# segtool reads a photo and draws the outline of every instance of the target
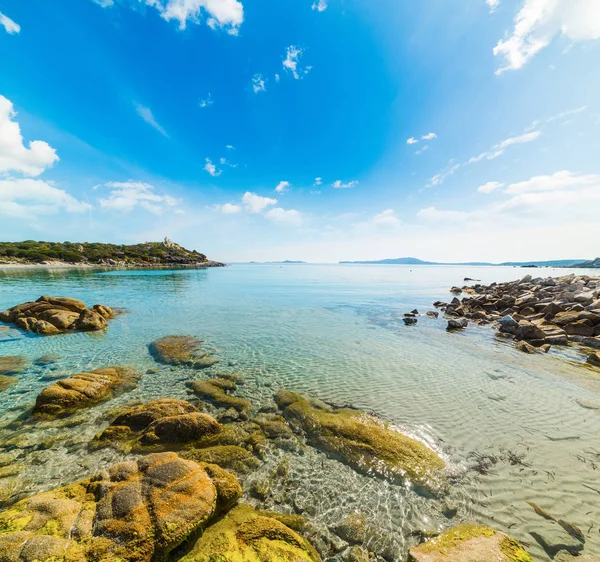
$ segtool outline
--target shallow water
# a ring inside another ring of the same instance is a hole
[[[569,270],[503,268],[419,266],[234,265],[224,269],[161,271],[0,271],[0,310],[49,293],[127,309],[111,323],[106,334],[71,334],[44,338],[25,335],[16,330],[0,330],[0,355],[23,355],[32,360],[49,353],[63,357],[57,364],[41,367],[32,365],[7,392],[0,394],[0,425],[9,423],[31,406],[38,392],[53,378],[112,364],[137,366],[143,371],[157,366],[148,353],[147,344],[166,334],[198,335],[222,355],[217,369],[236,370],[248,378],[237,394],[251,398],[256,405],[269,404],[275,390],[286,388],[372,411],[433,446],[449,463],[456,477],[446,500],[427,500],[407,488],[360,475],[310,448],[304,455],[289,453],[293,489],[276,496],[271,505],[279,510],[306,509],[314,522],[330,527],[357,508],[364,512],[391,544],[384,551],[388,559],[403,560],[414,530],[439,529],[469,518],[506,531],[525,544],[538,561],[550,559],[530,533],[542,535],[549,544],[580,545],[559,526],[536,515],[526,500],[533,501],[558,518],[579,526],[586,536],[585,552],[600,556],[600,410],[583,408],[580,404],[600,404],[600,371],[581,367],[582,357],[574,350],[531,356],[516,351],[511,343],[496,338],[491,327],[471,327],[462,334],[446,334],[444,320],[420,317],[417,326],[406,327],[401,320],[402,313],[413,309],[430,310],[432,301],[451,298],[448,289],[468,276],[488,282],[512,280],[531,272],[534,276],[563,275]],[[137,389],[75,417],[76,426],[44,425],[18,433],[21,447],[67,433],[69,438],[21,457],[18,485],[22,494],[57,487],[98,470],[123,458],[109,449],[89,454],[84,445],[108,423],[102,415],[114,405],[160,397],[187,397],[185,382],[210,374],[164,366],[154,373],[146,373]],[[442,513],[446,503],[459,509],[456,518],[448,519]],[[490,461],[486,475],[472,469],[483,460]],[[279,462],[279,452],[261,469],[265,473]],[[263,474],[248,476],[247,489]],[[0,479],[0,486],[13,485],[15,479]],[[7,430],[0,430],[0,440],[12,434]]]

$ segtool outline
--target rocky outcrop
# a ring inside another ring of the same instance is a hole
[[[436,494],[444,490],[446,483],[444,472],[445,463],[436,453],[419,441],[406,436],[375,417],[353,409],[331,407],[321,402],[311,401],[298,394],[287,391],[279,391],[275,396],[275,401],[291,425],[304,432],[309,443],[329,453],[353,467],[357,471],[386,478],[392,481],[409,481],[418,487],[430,493]]]
[[[106,367],[86,373],[78,373],[66,379],[59,381],[43,389],[37,397],[33,412],[34,416],[38,416],[54,418],[70,415],[79,410],[107,400],[120,393],[135,387],[139,378],[139,373],[134,369],[126,367]]]
[[[213,465],[200,465],[192,461],[182,459],[173,453],[160,453],[146,456],[136,461],[120,463],[90,478],[60,489],[38,495],[15,504],[11,509],[0,514],[0,551],[5,562],[27,562],[57,560],[85,562],[116,560],[131,562],[147,562],[164,558],[176,547],[193,534],[205,528],[216,515],[232,507],[241,495],[241,489],[234,476]]]
[[[571,274],[557,278],[533,278],[529,275],[518,281],[485,285],[478,284],[463,287],[461,291],[467,295],[461,300],[455,297],[449,304],[438,301],[435,305],[443,310],[451,323],[470,321],[479,324],[497,323],[499,333],[537,348],[547,345],[566,345],[574,343],[600,350],[600,277],[580,276]],[[529,347],[521,344],[520,349]]]
[[[232,408],[239,413],[241,418],[247,419],[248,413],[252,408],[252,403],[247,399],[231,396],[228,392],[236,391],[237,385],[233,381],[225,379],[205,379],[194,381],[187,383],[192,392],[200,398],[209,402],[218,407],[229,409]]]
[[[504,562],[533,562],[531,556],[525,551],[521,545],[504,533],[487,527],[468,523],[464,523],[445,532],[433,539],[409,550],[409,562],[481,562],[485,561]]]
[[[258,512],[248,505],[239,505],[233,509],[221,520],[207,529],[188,554],[182,557],[180,562],[212,562],[216,560],[227,561],[255,561],[283,562],[287,561],[302,562],[320,562],[320,557],[310,543],[304,538],[278,520]]]
[[[30,331],[42,335],[52,335],[73,330],[82,331],[95,331],[107,329],[107,320],[113,318],[115,314],[111,308],[103,305],[94,305],[91,310],[81,301],[72,298],[62,297],[43,296],[34,302],[28,302],[15,306],[0,313],[0,321],[12,324],[25,331]]]
[[[202,352],[202,340],[191,336],[175,335],[173,336],[167,336],[151,343],[149,347],[149,351],[156,361],[164,364],[185,366],[197,369],[201,369],[210,367],[219,362],[219,358],[210,351]]]

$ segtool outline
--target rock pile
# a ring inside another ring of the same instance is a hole
[[[571,274],[558,278],[533,278],[529,275],[518,281],[480,285],[466,286],[459,290],[468,295],[460,300],[456,296],[449,304],[439,301],[435,304],[442,309],[451,320],[470,321],[479,324],[497,322],[500,333],[511,336],[518,342],[523,341],[529,345],[520,344],[520,349],[531,353],[531,347],[542,348],[547,345],[566,345],[572,342],[595,349],[600,349],[600,277],[578,276]]]
[[[20,329],[33,332],[42,335],[52,335],[72,330],[83,331],[97,331],[107,328],[107,320],[112,318],[116,315],[111,308],[97,303],[90,310],[81,300],[65,297],[42,296],[36,301],[19,304],[0,313],[0,321],[16,325]]]

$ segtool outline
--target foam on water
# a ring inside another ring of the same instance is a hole
[[[98,303],[125,308],[127,312],[111,322],[106,334],[72,334],[43,338],[9,330],[0,331],[0,355],[24,355],[32,361],[44,354],[59,354],[60,362],[45,366],[31,365],[8,391],[0,394],[0,424],[7,424],[32,405],[38,392],[54,378],[113,364],[136,366],[143,371],[157,366],[148,353],[148,343],[168,334],[198,335],[219,352],[223,361],[217,366],[243,373],[248,380],[238,391],[258,405],[271,403],[273,393],[282,387],[373,412],[434,447],[448,461],[455,476],[449,496],[442,500],[425,499],[408,488],[364,476],[310,448],[302,452],[277,452],[258,473],[247,476],[246,489],[274,468],[284,454],[290,458],[289,482],[270,497],[271,507],[285,511],[307,509],[316,525],[332,526],[354,510],[361,510],[382,533],[370,547],[393,560],[403,560],[414,530],[438,529],[469,518],[506,531],[527,545],[538,560],[550,559],[529,533],[540,533],[549,544],[579,545],[556,524],[539,517],[525,502],[530,499],[557,517],[579,526],[586,536],[585,552],[600,556],[600,478],[599,411],[580,406],[600,402],[600,371],[580,367],[581,357],[573,350],[530,356],[516,351],[511,342],[496,338],[490,327],[472,327],[463,333],[447,334],[444,320],[420,317],[417,326],[404,326],[401,313],[417,308],[424,313],[434,300],[449,298],[448,288],[468,276],[487,282],[510,280],[528,273],[522,269],[382,266],[237,265],[225,269],[177,271],[41,272],[0,272],[0,309],[47,294],[80,298],[90,305]],[[124,458],[110,449],[89,453],[85,444],[107,425],[106,411],[120,404],[161,397],[187,397],[185,382],[204,375],[190,369],[160,366],[157,372],[145,373],[137,389],[73,417],[65,428],[56,422],[16,431],[0,430],[0,439],[19,437],[21,447],[67,433],[69,439],[25,455],[19,483],[24,494],[49,489],[92,473]],[[448,519],[442,514],[449,506],[458,509],[457,519]],[[561,275],[569,271],[543,269],[543,275]]]

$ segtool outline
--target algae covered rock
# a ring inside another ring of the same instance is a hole
[[[14,324],[20,329],[33,332],[42,335],[53,335],[70,330],[91,331],[103,330],[107,327],[106,319],[114,317],[114,311],[109,307],[102,305],[94,305],[93,309],[88,309],[84,303],[76,299],[65,297],[42,296],[36,302],[28,302],[15,306],[0,313],[0,321]]]
[[[193,534],[202,531],[218,513],[231,507],[241,495],[241,489],[234,476],[214,466],[201,466],[191,461],[182,459],[172,452],[149,455],[138,460],[120,463],[90,478],[60,489],[37,495],[19,502],[7,511],[0,513],[0,551],[3,562],[65,561],[74,562],[118,561],[123,562],[147,562],[165,559],[172,550]]]
[[[5,356],[0,358],[0,375],[12,375],[20,373],[24,370],[28,360],[24,357],[16,356]]]
[[[320,558],[308,541],[278,520],[258,513],[250,505],[239,505],[233,509],[222,519],[207,529],[188,554],[181,558],[179,562],[212,562],[217,561],[264,562],[319,562]]]
[[[220,359],[210,351],[206,352],[202,352],[202,340],[195,337],[182,335],[165,336],[151,343],[148,350],[157,362],[172,365],[179,365],[199,369],[207,368],[217,363]]]
[[[279,391],[275,396],[275,400],[287,420],[293,425],[298,426],[305,432],[308,442],[333,455],[362,473],[379,476],[395,481],[403,481],[407,479],[430,493],[440,493],[447,485],[444,473],[445,463],[437,454],[421,442],[406,436],[375,417],[356,410],[345,408],[334,408],[319,402],[312,402],[298,394],[287,391]]]
[[[179,454],[184,458],[192,460],[199,463],[208,463],[217,465],[225,469],[233,470],[238,473],[247,473],[259,467],[260,463],[256,457],[249,451],[237,445],[217,445],[212,447],[188,449]]]
[[[237,389],[237,385],[232,381],[224,379],[203,379],[188,383],[188,387],[200,398],[210,402],[218,407],[228,408],[234,408],[243,417],[247,417],[248,412],[252,409],[252,403],[247,399],[231,396],[228,392],[233,391]]]
[[[445,532],[433,539],[409,550],[409,562],[440,562],[444,561],[461,562],[481,562],[485,561],[504,562],[533,562],[531,556],[525,551],[521,545],[504,533],[487,527],[468,523],[464,523]]]
[[[16,377],[4,375],[0,375],[0,392],[7,390],[7,389],[18,381]]]
[[[106,367],[86,373],[78,373],[66,379],[61,380],[45,388],[37,397],[35,406],[33,411],[34,415],[49,417],[61,417],[69,415],[80,409],[89,407],[109,399],[121,392],[134,388],[139,378],[139,373],[134,369],[126,367]]]

